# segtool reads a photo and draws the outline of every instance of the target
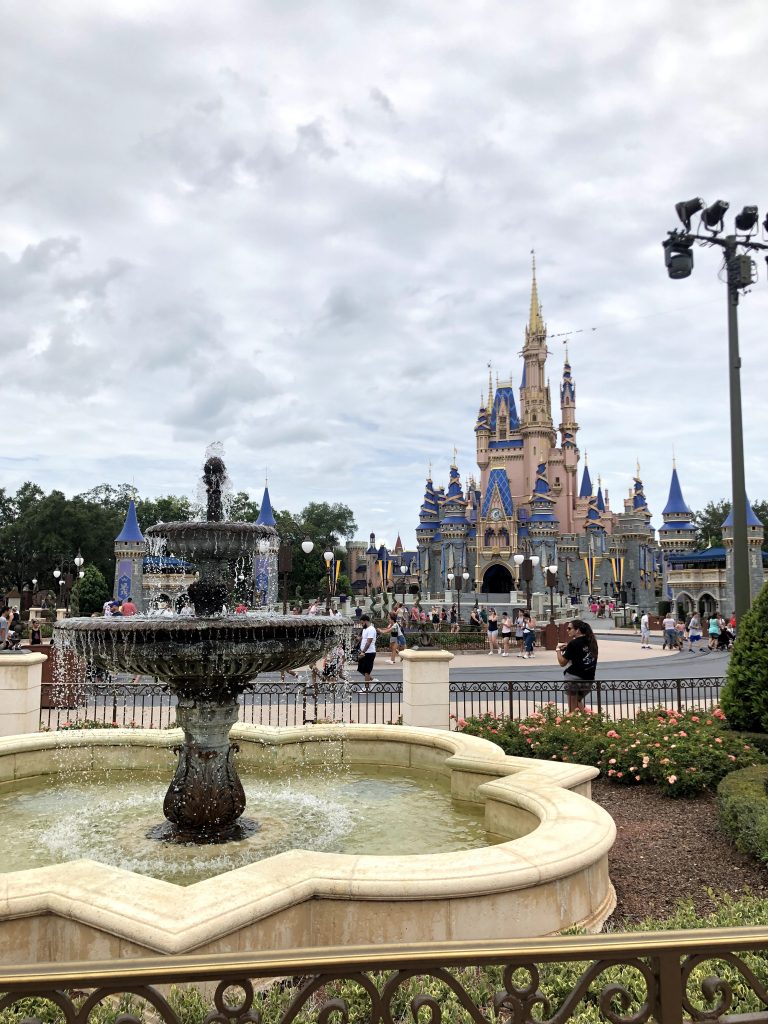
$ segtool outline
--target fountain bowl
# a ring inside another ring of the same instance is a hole
[[[252,523],[232,521],[175,521],[166,523],[158,523],[148,528],[144,534],[148,537],[158,537],[164,539],[168,549],[191,560],[214,558],[220,561],[236,560],[257,551],[260,540],[277,542],[277,534],[274,527]]]
[[[352,621],[324,616],[290,615],[232,614],[204,618],[194,616],[107,618],[69,618],[56,624],[56,633],[65,647],[107,670],[155,676],[174,687],[179,683],[187,695],[201,695],[215,689],[220,693],[231,693],[263,672],[289,670],[311,664],[330,648],[343,642],[354,628]]]

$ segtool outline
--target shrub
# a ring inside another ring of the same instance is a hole
[[[719,818],[721,826],[741,852],[749,854],[768,864],[768,794],[765,787],[768,782],[768,767],[762,765],[732,772],[721,781],[717,789]]]
[[[721,705],[734,729],[768,733],[768,585],[766,585],[738,625],[737,637],[726,674],[726,683],[721,696]]]
[[[680,713],[662,708],[638,713],[635,718],[612,722],[603,715],[584,710],[567,714],[559,712],[555,705],[548,705],[525,720],[517,721],[490,714],[457,721],[457,730],[491,740],[512,755],[593,765],[611,782],[626,785],[655,784],[664,795],[679,797],[714,788],[732,770],[766,762],[766,756],[727,727],[723,713],[718,708],[711,712],[694,710]]]
[[[88,616],[101,611],[105,601],[111,596],[110,590],[104,577],[98,568],[92,564],[85,567],[83,578],[79,579],[72,589],[70,597],[70,609],[75,615]]]

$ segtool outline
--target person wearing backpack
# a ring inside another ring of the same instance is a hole
[[[395,665],[400,658],[400,651],[406,647],[406,637],[398,620],[397,613],[393,611],[389,613],[389,624],[378,632],[389,633],[389,640],[390,656],[389,663]]]

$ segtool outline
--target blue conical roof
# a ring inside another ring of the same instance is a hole
[[[763,526],[762,522],[757,516],[752,508],[748,498],[746,498],[746,524],[749,526]],[[729,527],[733,527],[733,510],[732,508],[722,526],[724,528]]]
[[[144,538],[142,534],[138,523],[134,499],[130,499],[128,508],[123,527],[119,535],[115,538],[115,542],[143,542]]]
[[[273,527],[277,525],[273,513],[268,488],[269,487],[265,485],[260,511],[256,523],[259,525],[269,526]]]
[[[585,463],[579,494],[579,498],[591,497],[593,489],[588,467]]]
[[[692,515],[691,511],[684,499],[682,493],[676,468],[673,468],[668,500],[666,505],[661,515],[676,514],[685,514]]]
[[[606,508],[601,485],[599,484],[596,499],[596,505],[597,509],[601,512],[605,512]]]

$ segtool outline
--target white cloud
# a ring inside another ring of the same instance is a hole
[[[445,478],[455,443],[464,479],[474,467],[472,429],[489,362],[516,381],[529,297],[529,250],[536,245],[543,310],[552,334],[569,333],[583,449],[618,505],[639,457],[652,509],[658,514],[666,500],[673,444],[685,497],[696,508],[730,489],[725,301],[716,252],[697,251],[694,277],[671,283],[664,273],[660,242],[674,222],[674,201],[697,194],[730,199],[734,207],[763,200],[765,78],[761,68],[768,30],[758,0],[721,6],[655,1],[631,8],[602,0],[467,4],[451,12],[437,2],[372,4],[255,1],[133,3],[87,0],[61,5],[50,2],[8,11],[0,52],[6,79],[0,194],[5,232],[0,247],[0,327],[4,341],[3,421],[13,425],[18,440],[0,460],[0,485],[13,489],[27,478],[74,493],[103,481],[134,480],[142,493],[193,492],[206,441],[224,439],[235,486],[259,494],[266,464],[275,506],[297,509],[310,500],[343,500],[354,508],[360,530],[412,541],[427,465]],[[740,304],[748,490],[766,498],[764,449],[766,370],[761,344],[768,297],[762,260],[761,282]],[[563,345],[553,337],[550,373],[554,392]]]

